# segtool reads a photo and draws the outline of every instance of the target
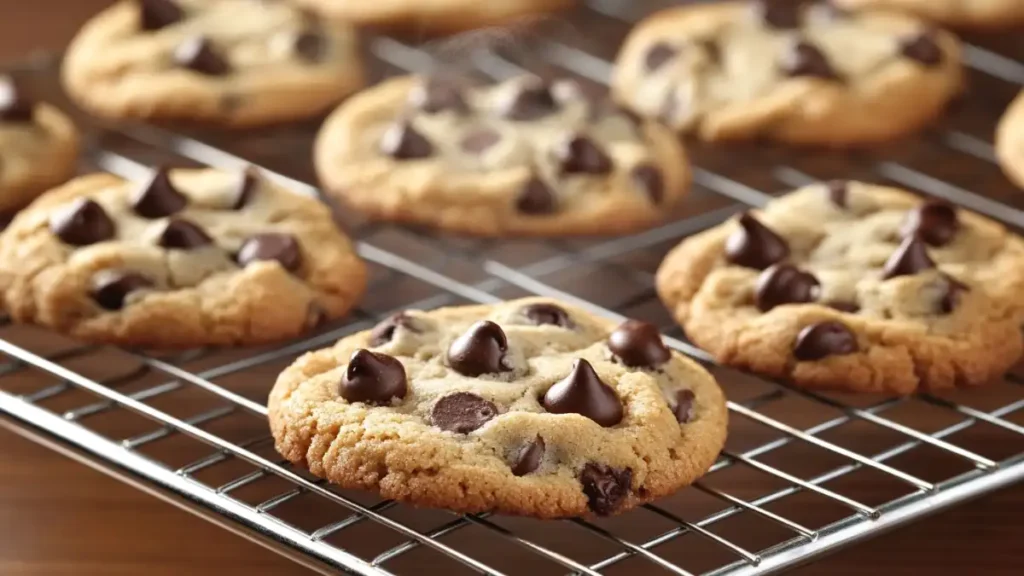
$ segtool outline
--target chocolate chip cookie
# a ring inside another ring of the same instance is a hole
[[[655,14],[636,27],[621,50],[613,78],[613,94],[618,101],[644,117],[657,118],[681,133],[691,133],[710,141],[762,138],[797,144],[843,146],[888,140],[918,129],[938,115],[963,84],[959,42],[950,34],[931,28],[915,18],[893,13],[871,12],[846,14],[821,1],[738,1],[680,7]]]
[[[328,192],[373,218],[431,225],[444,230],[490,236],[604,234],[636,230],[659,221],[676,206],[688,191],[690,171],[683,149],[670,130],[653,122],[644,122],[605,101],[586,94],[574,82],[522,77],[491,85],[470,84],[450,77],[397,77],[346,100],[328,119],[315,142],[315,167]]]
[[[61,111],[47,103],[37,102],[11,77],[0,76],[0,213],[8,213],[29,203],[42,192],[69,179],[75,172],[79,147],[79,134],[71,120]]]
[[[1009,106],[999,123],[997,128],[995,148],[996,153],[1004,172],[1019,186],[1024,187],[1024,91],[1022,91]]]
[[[258,125],[318,115],[363,84],[363,70],[357,54],[357,38],[351,26],[321,21],[286,2],[241,0],[122,0],[88,22],[69,46],[61,75],[68,93],[83,107],[96,114],[113,118],[185,119],[233,125]]]
[[[837,181],[811,185],[769,203],[764,210],[746,212],[727,223],[683,241],[665,259],[657,275],[657,291],[693,341],[726,363],[787,380],[804,387],[901,394],[924,390],[981,385],[1003,374],[1022,354],[1021,320],[1024,309],[1024,240],[993,221],[938,200],[925,201],[904,191],[857,182]]]
[[[328,17],[358,24],[396,28],[416,33],[447,33],[479,28],[528,23],[532,19],[562,10],[574,4],[576,0],[504,0],[491,2],[475,0],[378,0],[370,2],[361,2],[350,0],[296,0],[296,3],[321,13]]]
[[[1024,3],[1019,0],[831,0],[835,5],[853,10],[868,9],[893,9],[913,14],[925,19],[947,26],[959,28],[963,27],[976,28],[998,28],[1017,25],[1024,22]]]
[[[454,307],[427,312],[409,310],[388,318],[374,329],[345,338],[332,347],[304,355],[280,375],[269,397],[270,422],[278,451],[288,459],[343,487],[376,490],[384,497],[418,505],[467,512],[489,511],[546,518],[617,513],[673,492],[699,478],[715,460],[725,441],[727,414],[724,397],[711,375],[693,362],[665,347],[655,327],[635,320],[618,325],[552,299],[530,298],[489,306]]]
[[[0,303],[15,321],[41,324],[86,340],[135,346],[172,348],[261,343],[291,337],[346,312],[364,290],[366,272],[348,239],[336,228],[329,210],[318,201],[289,193],[251,170],[240,173],[160,168],[145,182],[133,183],[105,173],[81,177],[47,193],[18,215],[0,237]]]

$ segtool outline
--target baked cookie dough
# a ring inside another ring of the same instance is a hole
[[[797,144],[844,146],[889,140],[919,129],[941,113],[947,103],[962,87],[962,69],[959,43],[951,34],[933,29],[914,17],[885,12],[842,13],[821,2],[777,2],[762,0],[684,6],[660,12],[640,23],[631,33],[619,55],[613,78],[613,96],[623,105],[644,116],[659,119],[678,131],[712,141],[762,138]]]
[[[868,9],[890,9],[906,12],[943,25],[956,28],[998,28],[1017,25],[1024,23],[1024,3],[1020,0],[830,0],[837,6],[851,10]]]
[[[1009,106],[999,123],[997,129],[995,150],[1004,172],[1019,186],[1024,187],[1024,91],[1022,91]]]
[[[242,0],[122,0],[87,22],[68,48],[62,71],[64,86],[77,103],[94,114],[112,118],[183,119],[242,126],[258,125],[315,116],[325,111],[343,97],[363,86],[363,70],[358,54],[356,33],[349,25],[322,21],[286,2]]]
[[[529,23],[530,20],[563,10],[575,4],[576,0],[506,0],[492,1],[470,0],[378,0],[367,2],[352,0],[294,0],[299,4],[321,13],[327,17],[361,25],[370,25],[401,29],[413,32],[426,32],[430,33],[455,32],[480,28]]]
[[[343,487],[376,490],[381,496],[421,506],[445,508],[462,512],[495,512],[544,518],[615,514],[673,492],[697,480],[714,462],[726,438],[727,413],[723,394],[710,374],[692,361],[666,348],[654,326],[634,320],[618,325],[552,299],[530,298],[488,306],[455,307],[426,312],[409,310],[389,318],[373,329],[342,339],[335,346],[304,355],[280,375],[269,397],[269,415],[277,450],[289,460]]]
[[[336,228],[328,208],[315,200],[292,194],[266,180],[253,170],[237,173],[209,170],[157,169],[146,182],[133,183],[108,174],[85,175],[47,193],[19,214],[0,236],[0,303],[15,321],[43,325],[85,340],[142,347],[171,348],[263,343],[292,337],[346,312],[364,291],[366,271],[348,239]]]
[[[328,118],[315,143],[315,166],[326,191],[373,218],[430,225],[443,230],[489,236],[608,234],[636,230],[659,222],[688,193],[690,170],[684,150],[671,131],[655,122],[644,122],[605,101],[587,97],[573,81],[544,82],[534,77],[519,77],[493,85],[470,85],[452,78],[407,76],[389,80],[349,99]]]
[[[667,255],[657,275],[657,290],[693,342],[711,352],[719,361],[792,382],[803,387],[900,394],[918,391],[981,385],[1002,375],[1022,354],[1021,320],[1024,309],[1024,241],[995,222],[937,200],[924,201],[908,192],[857,182],[837,181],[811,185],[769,203],[764,210],[747,212],[723,225],[687,239]]]

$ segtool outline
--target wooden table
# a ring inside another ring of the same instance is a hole
[[[308,574],[307,570],[226,531],[1,428],[0,441],[5,462],[0,468],[0,573],[6,576],[76,575],[82,576],[271,574],[281,576]],[[1024,566],[1024,549],[1020,544],[1024,531],[1024,486],[1017,486],[836,554],[813,565],[792,572],[799,575],[928,574],[1017,575]],[[104,0],[0,0],[0,58],[10,61],[37,50],[59,50],[87,15],[111,2]]]

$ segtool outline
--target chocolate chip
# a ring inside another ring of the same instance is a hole
[[[608,174],[612,169],[612,160],[592,139],[580,134],[572,134],[559,141],[554,151],[555,157],[560,164],[561,173],[566,174]]]
[[[753,0],[753,8],[756,16],[768,27],[782,30],[799,28],[801,24],[801,13],[805,0]]]
[[[658,204],[662,201],[664,193],[664,182],[662,171],[652,164],[642,164],[635,167],[631,172],[631,176],[633,181],[648,197],[653,204]]]
[[[328,41],[321,31],[309,29],[303,31],[296,36],[294,40],[293,47],[294,52],[305,62],[313,64],[320,63],[324,60],[328,50]]]
[[[230,71],[230,65],[214,49],[210,40],[202,36],[196,36],[187,39],[177,46],[173,53],[174,63],[204,75],[215,76],[227,75]]]
[[[434,151],[432,144],[407,121],[403,121],[394,124],[387,129],[380,142],[380,149],[382,153],[400,160],[425,158],[431,156]]]
[[[939,308],[943,314],[949,314],[953,312],[958,305],[963,294],[970,291],[969,287],[954,278],[947,275],[943,275],[945,286],[944,292],[939,302]]]
[[[411,106],[426,113],[433,114],[445,111],[450,111],[460,114],[465,114],[470,110],[463,96],[460,87],[456,82],[450,79],[435,77],[428,77],[412,88],[409,94],[409,102]]]
[[[833,80],[838,79],[837,74],[822,51],[807,41],[799,41],[789,45],[788,51],[784,53],[782,60],[782,72],[791,77],[814,77]]]
[[[138,0],[140,15],[140,23],[143,30],[152,31],[157,30],[180,21],[184,18],[184,13],[178,5],[171,0]]]
[[[54,211],[49,220],[49,227],[52,232],[65,243],[76,246],[84,246],[111,239],[115,236],[116,232],[115,224],[100,205],[91,199],[79,198],[67,206]]]
[[[959,224],[956,209],[953,205],[943,201],[931,200],[917,207],[909,212],[901,227],[900,231],[901,237],[917,236],[932,246],[943,246],[952,241],[959,229]]]
[[[551,92],[549,85],[537,77],[531,77],[518,84],[498,106],[498,111],[501,116],[512,120],[525,121],[535,120],[553,113],[558,109],[558,104]]]
[[[558,414],[574,413],[587,417],[604,427],[614,426],[620,422],[623,416],[623,406],[615,391],[601,380],[589,362],[583,359],[578,359],[569,375],[549,388],[542,398],[542,404],[548,412]]]
[[[273,260],[279,262],[284,269],[294,272],[299,269],[302,263],[302,253],[297,239],[290,234],[276,233],[262,233],[249,237],[242,245],[235,260],[243,267],[253,262]]]
[[[389,405],[393,398],[403,399],[406,395],[408,388],[405,368],[400,361],[390,356],[358,348],[352,355],[340,382],[339,391],[340,396],[350,402],[360,402],[376,405]]]
[[[540,465],[546,449],[545,442],[541,436],[537,435],[535,439],[523,445],[516,453],[511,460],[510,468],[514,476],[522,476],[535,472]]]
[[[475,377],[485,374],[504,372],[511,370],[506,354],[508,350],[508,342],[505,334],[498,325],[490,321],[479,321],[471,326],[468,330],[453,341],[450,345],[447,352],[448,362],[453,369],[466,376]]]
[[[404,312],[400,312],[392,315],[375,326],[370,333],[370,346],[377,347],[387,344],[393,339],[396,330],[400,327],[414,332],[418,332],[413,328],[411,318]]]
[[[798,335],[793,349],[795,358],[800,361],[810,361],[819,360],[831,355],[844,355],[857,352],[859,348],[855,336],[845,324],[835,321],[826,321],[806,326]]]
[[[694,413],[694,405],[695,395],[692,390],[685,389],[677,392],[673,411],[679,423],[684,424],[688,423],[692,420]]]
[[[123,308],[126,297],[132,292],[142,289],[153,287],[152,281],[138,273],[122,270],[101,270],[92,276],[90,295],[99,306],[107,310],[119,310]]]
[[[517,200],[516,205],[518,211],[525,214],[538,215],[553,213],[557,209],[555,196],[549,187],[539,177],[531,177],[523,187]]]
[[[913,275],[923,271],[935,268],[935,264],[928,254],[925,244],[918,238],[912,236],[905,239],[886,262],[883,268],[883,279],[889,279],[905,275]]]
[[[480,154],[499,142],[502,136],[496,130],[484,128],[473,131],[465,136],[460,143],[461,149],[473,153]]]
[[[632,469],[615,469],[601,464],[587,463],[580,473],[579,477],[583,493],[587,496],[589,508],[598,515],[606,516],[616,511],[623,503],[630,492],[632,477]]]
[[[755,290],[757,308],[766,312],[777,306],[793,303],[805,303],[817,301],[820,290],[820,283],[812,274],[805,272],[790,264],[782,263],[772,266],[762,272],[758,277]]]
[[[899,46],[900,53],[904,56],[921,64],[927,67],[934,67],[938,66],[942,63],[944,56],[933,35],[929,32],[922,32],[915,35],[901,39]]]
[[[8,76],[0,76],[0,121],[9,122],[31,122],[33,118],[35,103],[27,98],[14,79]]]
[[[553,325],[572,329],[574,325],[567,312],[562,308],[556,305],[548,303],[537,303],[526,306],[522,311],[523,315],[530,320],[536,325]]]
[[[149,180],[135,190],[131,199],[131,204],[136,214],[149,219],[155,219],[169,216],[185,208],[188,202],[187,198],[176,190],[169,177],[169,171],[165,168],[159,168],[152,175]]]
[[[231,207],[234,210],[240,210],[251,202],[261,181],[258,172],[254,169],[246,169],[240,176]]]
[[[638,320],[632,319],[624,322],[615,329],[608,337],[608,347],[618,360],[627,366],[632,367],[655,368],[668,361],[671,357],[671,352],[664,344],[657,328],[652,324]]]
[[[856,313],[860,311],[860,306],[854,302],[834,301],[830,301],[825,303],[826,306],[842,312],[851,313]]]
[[[431,423],[441,429],[462,434],[467,434],[479,428],[498,415],[498,409],[494,404],[476,395],[465,392],[458,392],[439,399],[434,405],[431,412]]]
[[[725,256],[728,261],[737,265],[760,270],[764,270],[770,266],[783,260],[789,256],[790,251],[786,241],[759,221],[750,212],[745,212],[738,220],[739,227],[728,237],[725,243]]]
[[[189,250],[201,247],[212,243],[214,241],[199,226],[187,220],[179,218],[171,218],[167,222],[158,239],[158,245],[165,248],[172,249]]]
[[[833,180],[825,183],[825,187],[829,198],[834,205],[844,209],[848,207],[847,199],[848,201],[849,186],[847,181],[841,180]]]
[[[650,72],[655,71],[678,54],[678,50],[670,44],[662,41],[654,44],[647,50],[644,61],[646,70]]]

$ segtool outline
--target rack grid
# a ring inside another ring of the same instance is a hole
[[[1024,66],[1013,59],[1013,40],[991,36],[965,46],[973,91],[941,125],[918,138],[849,154],[786,150],[765,144],[691,148],[696,167],[693,195],[668,224],[615,239],[489,240],[454,237],[341,217],[373,271],[367,298],[351,315],[283,346],[252,349],[200,349],[171,354],[83,344],[39,329],[0,322],[0,411],[18,431],[255,540],[322,573],[389,574],[466,573],[749,575],[772,573],[1024,478],[1024,376],[1014,372],[984,390],[928,393],[902,398],[815,393],[717,366],[706,353],[690,344],[656,299],[652,274],[664,253],[679,240],[771,199],[766,189],[788,189],[814,180],[839,177],[889,182],[949,200],[1020,229],[1024,227],[1024,196],[1000,175],[989,140],[996,118],[1024,83]],[[555,296],[613,318],[638,317],[658,324],[671,346],[709,366],[730,396],[730,440],[720,459],[695,487],[615,518],[548,522],[486,514],[464,515],[410,508],[363,493],[338,489],[286,464],[275,454],[267,431],[265,399],[276,373],[300,354],[367,327],[396,310],[494,301],[532,294]],[[75,112],[57,89],[55,58],[43,58],[11,71],[74,114],[88,136],[83,170],[100,169],[137,179],[154,163],[198,164],[233,169],[256,164],[300,194],[317,195],[307,157],[316,122],[250,132],[243,138],[200,130],[105,124]],[[456,64],[498,79],[528,69],[568,74],[593,87],[606,83],[614,50],[631,23],[667,2],[593,0],[529,44],[470,40],[461,44]],[[380,35],[367,43],[382,76],[452,64],[452,47],[443,43],[417,45]]]

